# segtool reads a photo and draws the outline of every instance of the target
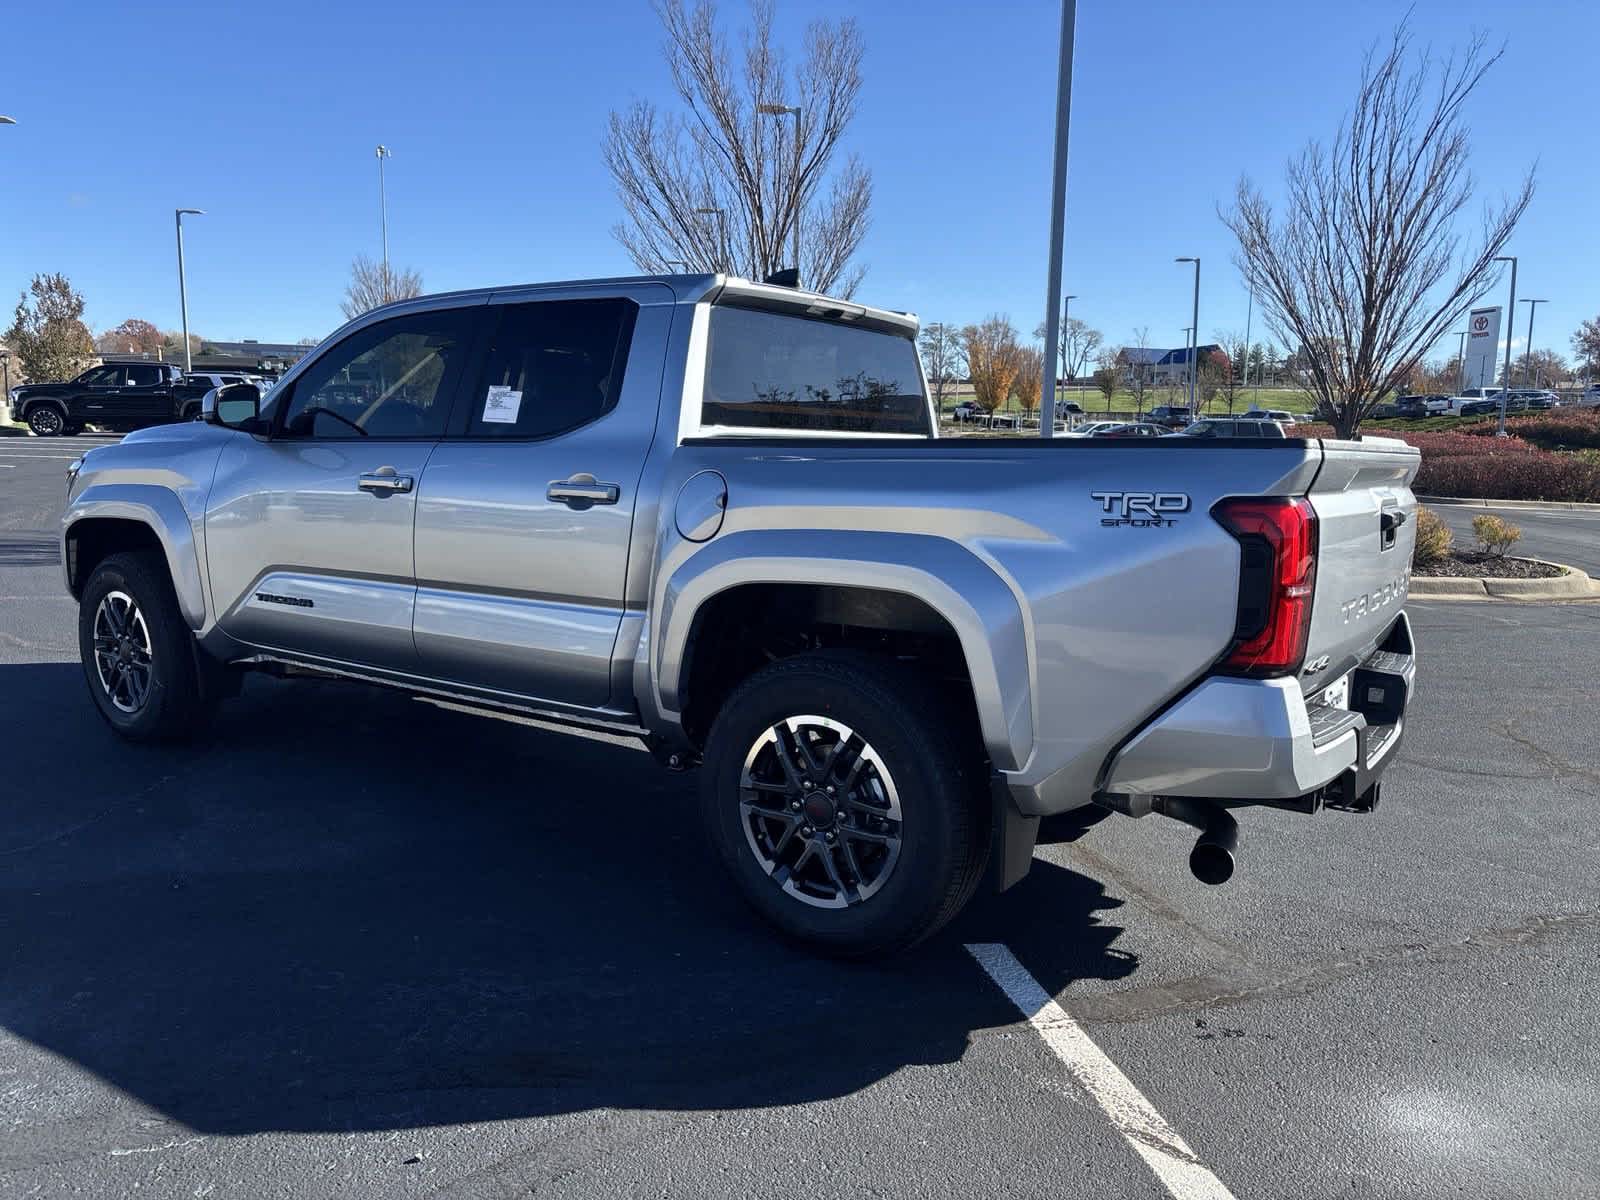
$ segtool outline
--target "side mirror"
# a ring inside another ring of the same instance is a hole
[[[255,385],[241,383],[228,385],[208,391],[202,399],[202,419],[229,428],[250,432],[258,432],[261,392]]]

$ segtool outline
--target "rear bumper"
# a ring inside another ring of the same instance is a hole
[[[1395,719],[1377,725],[1358,712],[1308,705],[1296,679],[1255,680],[1209,677],[1134,737],[1112,758],[1096,798],[1100,803],[1126,811],[1138,811],[1153,795],[1208,799],[1224,804],[1265,804],[1315,811],[1323,804],[1356,808],[1392,760],[1403,738],[1405,709],[1413,692],[1415,665],[1409,623],[1402,612],[1377,652],[1360,667],[1404,680]],[[1353,708],[1363,701],[1352,695]]]

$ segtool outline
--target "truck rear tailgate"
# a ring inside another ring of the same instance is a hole
[[[1317,570],[1304,668],[1299,679],[1306,694],[1327,687],[1370,655],[1405,603],[1409,583],[1411,558],[1416,532],[1416,502],[1409,486],[1420,464],[1420,452],[1398,440],[1379,437],[1356,442],[1324,440],[1322,464],[1307,495],[1318,517]]]

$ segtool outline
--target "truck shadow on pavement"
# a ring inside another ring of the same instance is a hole
[[[77,664],[0,666],[0,693],[9,699],[8,773],[0,782],[0,1024],[199,1132],[379,1130],[609,1108],[716,1109],[795,1104],[847,1095],[908,1065],[960,1059],[973,1031],[1012,1023],[1018,1015],[961,948],[964,941],[1005,941],[1052,993],[1076,980],[1122,978],[1137,967],[1100,915],[1121,904],[1092,880],[1041,860],[1010,894],[982,897],[937,940],[886,966],[860,967],[820,960],[776,941],[729,890],[698,837],[692,777],[665,774],[642,752],[335,683],[252,680],[200,743],[170,749],[122,745],[92,711]]]

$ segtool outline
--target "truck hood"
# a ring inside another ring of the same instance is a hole
[[[61,396],[70,394],[72,385],[68,383],[39,383],[21,385],[15,388],[16,399],[20,400],[45,396]]]
[[[162,443],[172,444],[174,451],[196,445],[225,440],[235,432],[207,422],[190,420],[146,427],[129,433],[121,439],[120,445]]]

